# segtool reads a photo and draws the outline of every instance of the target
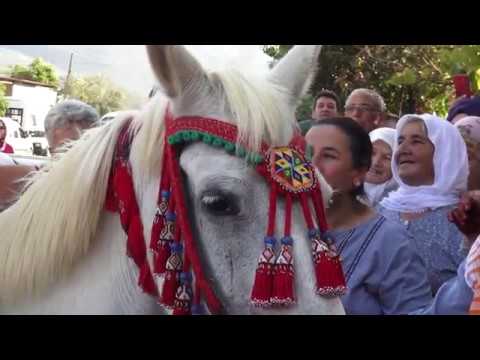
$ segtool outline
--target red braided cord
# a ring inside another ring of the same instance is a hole
[[[209,283],[205,278],[198,252],[195,245],[193,235],[188,220],[188,213],[185,202],[184,203],[182,180],[180,171],[176,157],[176,152],[174,148],[167,143],[165,151],[168,151],[168,167],[171,177],[173,194],[176,200],[176,209],[177,216],[176,221],[181,230],[184,240],[185,248],[185,252],[190,260],[198,283],[205,297],[208,307],[213,314],[221,313],[222,305],[214,293]]]
[[[162,199],[162,191],[169,191],[170,189],[170,178],[169,173],[170,172],[166,171],[167,167],[167,155],[165,151],[163,155],[162,165],[162,169],[160,174],[161,178],[160,186],[159,190],[158,199],[159,203]]]
[[[312,192],[311,196],[314,207],[318,222],[320,230],[324,232],[328,230],[328,225],[323,204],[322,191],[321,193],[320,185],[318,184],[316,189]]]
[[[267,236],[272,238],[275,234],[276,215],[277,203],[277,187],[276,183],[272,183],[271,186],[269,200],[268,224],[267,231]]]
[[[284,236],[286,237],[291,235],[292,212],[292,203],[293,201],[291,192],[286,194],[285,215],[285,221]]]
[[[304,216],[309,230],[315,229],[315,226],[313,221],[311,212],[309,207],[307,194],[305,193],[301,193],[300,196],[300,200],[301,206],[303,210]]]

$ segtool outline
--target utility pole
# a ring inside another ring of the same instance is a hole
[[[69,82],[70,80],[72,67],[73,57],[74,53],[72,52],[70,55],[68,70],[68,72],[65,81],[64,88],[64,92],[65,98],[67,95]]]

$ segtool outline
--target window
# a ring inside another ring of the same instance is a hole
[[[22,125],[23,121],[23,109],[17,108],[8,108],[6,112],[6,117],[8,117],[16,121],[21,125]]]

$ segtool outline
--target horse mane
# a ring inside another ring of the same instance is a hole
[[[21,296],[34,295],[69,272],[77,261],[86,254],[95,235],[105,198],[114,149],[119,132],[126,122],[132,118],[132,114],[127,113],[106,126],[90,130],[79,140],[73,144],[72,148],[60,158],[32,177],[24,193],[15,204],[0,215],[0,301],[6,303],[11,302]]]
[[[129,131],[136,134],[132,144],[130,157],[135,178],[135,187],[138,196],[143,186],[158,176],[161,167],[165,116],[170,101],[161,94],[157,94],[138,115],[126,112],[106,126],[88,131],[60,160],[54,162],[34,177],[27,190],[13,206],[0,215],[0,303],[12,301],[21,296],[33,296],[70,272],[78,261],[86,255],[94,238],[103,209],[116,141],[121,130],[129,120],[134,119]],[[224,120],[236,124],[239,129],[239,141],[245,141],[252,150],[259,150],[262,139],[274,146],[288,143],[294,134],[296,126],[293,104],[286,90],[262,78],[247,79],[239,72],[232,70],[209,73],[209,79],[216,94],[223,94],[221,99],[211,96],[212,89],[205,88],[198,98],[208,103],[196,114],[181,114],[173,112],[175,116],[185,115],[218,116],[222,113],[232,114],[230,118]],[[324,191],[328,186],[321,180]],[[210,114],[208,109],[218,109]]]

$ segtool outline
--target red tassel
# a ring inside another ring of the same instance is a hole
[[[318,234],[312,239],[313,243],[313,255],[315,266],[315,270],[317,281],[317,293],[322,296],[329,297],[335,297],[344,295],[346,291],[346,283],[339,255],[320,238]]]
[[[120,214],[120,218],[124,231],[128,231],[128,224],[129,220],[134,214],[138,213],[138,207],[136,201],[133,182],[130,173],[129,166],[127,162],[120,161],[117,166],[114,175],[113,181],[118,200],[118,209]]]
[[[191,309],[192,296],[192,292],[190,286],[190,280],[186,278],[190,275],[182,272],[181,277],[182,286],[181,284],[178,288],[175,297],[173,315],[177,315],[184,316],[192,314]]]
[[[273,269],[275,262],[275,254],[273,248],[275,244],[275,240],[272,236],[265,239],[265,248],[259,260],[251,296],[251,301],[255,306],[264,307],[270,306],[273,293]]]
[[[274,267],[273,284],[273,290],[272,303],[285,306],[288,306],[295,303],[294,286],[294,271],[292,251],[292,246],[293,242],[291,237],[285,237],[282,241],[282,247],[281,252]]]
[[[171,255],[171,251],[170,249],[172,241],[162,241],[164,240],[160,241],[158,246],[157,251],[154,255],[154,274],[157,275],[164,275],[166,271],[166,265],[168,260]]]
[[[177,243],[172,244],[172,253],[170,257],[167,262],[164,282],[161,297],[161,301],[165,306],[170,307],[174,306],[174,303],[177,290],[179,286],[179,275],[182,269],[183,263],[180,255],[181,249],[181,245]]]
[[[156,253],[154,257],[154,270],[155,274],[159,275],[163,275],[166,270],[166,265],[171,253],[170,247],[174,240],[179,238],[179,235],[175,225],[175,216],[172,212],[168,212],[166,216],[166,220],[164,225],[160,232],[158,238],[159,240],[156,247],[157,249]]]
[[[158,296],[158,291],[155,283],[151,273],[149,265],[147,261],[146,260],[140,269],[140,272],[138,284],[144,292],[155,297]]]

